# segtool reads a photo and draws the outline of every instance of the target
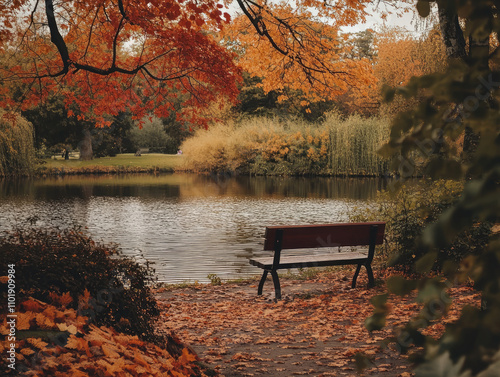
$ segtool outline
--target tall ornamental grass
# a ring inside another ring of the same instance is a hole
[[[285,119],[258,117],[244,119],[239,122],[228,123],[215,125],[208,130],[200,130],[192,137],[186,140],[181,147],[185,155],[184,164],[178,169],[198,172],[235,173],[258,175],[348,175],[377,176],[386,172],[389,164],[379,156],[376,151],[389,136],[388,122],[377,118],[367,119],[355,115],[345,119],[335,114],[329,114],[322,123],[312,124],[296,119]]]
[[[337,114],[332,114],[325,119],[324,126],[328,128],[330,140],[329,167],[332,174],[339,175],[345,175],[378,176],[383,175],[389,171],[389,161],[381,157],[377,151],[385,141],[386,142],[389,136],[389,121],[381,118],[366,118],[356,115],[351,116],[343,121]]]

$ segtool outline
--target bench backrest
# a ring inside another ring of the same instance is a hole
[[[382,244],[385,228],[385,222],[365,222],[363,223],[344,223],[313,225],[291,226],[278,226],[266,227],[264,250],[275,250],[278,231],[282,230],[282,236],[281,249],[316,248],[327,247],[371,245],[370,232],[371,226],[376,226],[375,244]]]
[[[367,260],[370,264],[373,259],[375,250],[375,245],[383,243],[383,239],[385,228],[385,222],[366,222],[362,223],[343,223],[316,225],[290,226],[278,226],[266,227],[266,232],[264,246],[264,250],[274,250],[273,266],[273,270],[278,268],[280,261],[281,249],[288,249],[311,248],[329,247],[369,245]]]

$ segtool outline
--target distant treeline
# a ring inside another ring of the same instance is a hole
[[[326,116],[324,120],[315,124],[311,124],[297,119],[285,120],[277,118],[248,118],[231,124],[220,124],[198,132],[183,143],[182,148],[185,158],[180,170],[199,172],[248,174],[257,175],[327,175],[350,176],[380,176],[389,172],[389,161],[382,158],[377,151],[389,137],[389,121],[382,118],[365,118],[355,115],[345,118],[333,113]]]

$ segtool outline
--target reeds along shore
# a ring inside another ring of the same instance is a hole
[[[218,124],[206,130],[199,130],[195,135],[184,142],[181,148],[184,153],[184,161],[178,169],[193,172],[233,173],[263,175],[327,175],[350,176],[381,176],[388,171],[389,161],[382,158],[376,151],[388,140],[390,128],[388,119],[379,118],[365,118],[355,115],[344,119],[336,114],[330,114],[321,122],[311,124],[297,119],[285,120],[274,118],[248,118],[236,123]]]

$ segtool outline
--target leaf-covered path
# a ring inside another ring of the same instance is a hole
[[[389,376],[410,376],[411,365],[407,357],[399,355],[393,347],[380,348],[380,342],[386,337],[393,334],[393,330],[417,312],[418,306],[411,298],[392,297],[388,300],[392,310],[385,330],[370,334],[364,327],[364,321],[372,312],[371,297],[386,290],[382,286],[366,290],[366,281],[359,279],[357,288],[350,289],[351,270],[323,273],[313,280],[282,279],[283,300],[275,302],[272,282],[267,281],[263,297],[256,296],[256,283],[224,284],[220,286],[202,285],[172,290],[159,290],[157,297],[163,310],[160,325],[163,329],[170,330],[194,349],[206,364],[224,376],[290,376],[297,375],[320,376],[357,376],[355,356],[359,351],[371,358],[364,375]],[[452,289],[452,295],[456,298],[447,317],[448,321],[456,318],[457,308],[466,303],[477,304],[477,297],[469,287]],[[430,329],[437,334],[444,328],[442,324],[436,324]]]

